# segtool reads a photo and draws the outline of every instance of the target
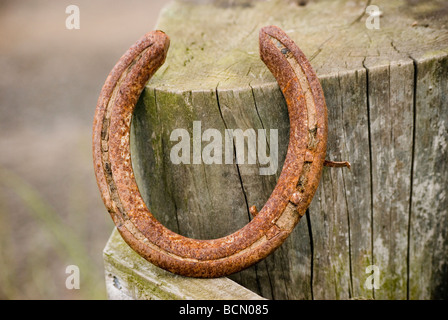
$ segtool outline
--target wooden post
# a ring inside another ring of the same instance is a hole
[[[129,247],[123,240],[115,228],[106,246],[103,253],[105,264],[106,287],[109,300],[214,300],[261,300],[263,298],[244,287],[227,278],[207,279],[195,279],[178,276],[157,267],[148,262]]]
[[[258,31],[262,26],[274,24],[285,30],[305,53],[319,77],[325,94],[329,115],[328,159],[351,161],[352,170],[325,168],[319,187],[308,212],[285,243],[271,256],[254,266],[229,278],[267,299],[338,299],[361,298],[392,299],[423,299],[448,298],[448,54],[447,11],[427,2],[410,5],[403,1],[375,1],[379,14],[368,16],[365,2],[341,1],[302,2],[298,1],[177,1],[166,7],[157,26],[171,37],[171,47],[165,64],[148,84],[135,111],[132,136],[132,160],[140,190],[151,212],[168,228],[185,236],[206,239],[220,237],[237,230],[250,221],[249,208],[255,204],[260,211],[274,187],[287,149],[289,127],[285,101],[273,77],[258,56]],[[273,129],[278,131],[278,169],[274,175],[259,175],[260,163],[207,164],[192,155],[211,143],[200,139],[206,129],[216,129],[224,136],[225,129],[266,129],[268,143]],[[169,138],[174,129],[186,129],[191,139],[191,164],[174,164],[170,158],[171,149],[179,142]],[[380,19],[377,30],[372,19]]]

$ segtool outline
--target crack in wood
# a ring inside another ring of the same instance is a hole
[[[412,208],[413,198],[414,171],[415,159],[415,144],[416,126],[417,96],[417,71],[418,73],[417,61],[409,56],[413,60],[414,72],[413,105],[413,118],[412,141],[411,161],[410,176],[410,181],[409,200],[408,223],[407,230],[408,238],[407,236],[406,267],[406,299],[410,300],[410,256],[411,234],[411,228],[412,214],[413,206]]]
[[[369,154],[369,162],[370,186],[369,184],[370,192],[370,212],[371,228],[370,232],[371,236],[371,263],[373,264],[375,263],[374,256],[374,249],[373,236],[374,232],[373,215],[373,210],[374,206],[373,199],[373,171],[372,167],[373,163],[372,154],[372,144],[371,121],[370,109],[369,86],[369,70],[365,64],[365,57],[362,64],[365,69],[366,75],[366,91],[367,123],[368,136]],[[375,289],[372,288],[372,295],[375,299]]]

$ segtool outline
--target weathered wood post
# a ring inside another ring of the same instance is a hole
[[[271,299],[338,299],[361,298],[390,299],[429,299],[448,298],[448,27],[448,10],[437,2],[376,1],[374,7],[366,8],[366,2],[342,1],[175,1],[164,9],[156,26],[171,37],[171,47],[165,64],[148,84],[133,115],[132,160],[140,190],[151,212],[168,228],[187,237],[207,239],[221,237],[239,229],[251,219],[248,207],[255,205],[261,209],[274,187],[283,162],[288,142],[289,121],[284,99],[273,77],[258,56],[258,30],[265,25],[277,25],[286,31],[304,52],[319,76],[325,95],[329,114],[329,130],[327,159],[351,161],[351,170],[325,168],[319,187],[308,212],[285,243],[271,256],[254,266],[229,277],[252,292],[254,298],[260,296]],[[224,160],[225,129],[265,129],[269,151],[278,150],[278,169],[271,175],[259,175],[259,168],[269,166],[258,158],[256,164],[238,163],[207,164],[200,156],[203,149],[210,143],[203,134],[208,129],[217,129],[221,134]],[[105,251],[107,279],[118,290],[127,275],[145,273],[137,256],[123,257],[121,239],[114,233]],[[185,129],[190,139],[190,164],[174,164],[170,155],[178,140],[170,136],[175,129]],[[271,134],[278,133],[278,145],[269,145]],[[178,298],[182,296],[158,294],[154,297]],[[134,297],[146,297],[141,292]]]

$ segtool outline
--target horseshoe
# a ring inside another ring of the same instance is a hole
[[[185,276],[207,278],[225,276],[242,270],[265,258],[283,243],[305,213],[317,189],[325,159],[327,140],[327,111],[323,92],[317,77],[306,57],[290,38],[279,27],[269,26],[261,29],[259,34],[260,54],[262,60],[276,78],[286,100],[290,121],[290,132],[288,149],[283,168],[275,188],[263,208],[258,212],[255,207],[250,207],[254,218],[240,230],[219,239],[201,240],[188,238],[171,231],[158,222],[148,209],[142,198],[135,180],[131,163],[130,146],[130,128],[132,115],[138,99],[147,82],[165,60],[169,45],[169,37],[161,31],[149,32],[134,44],[121,58],[109,74],[98,99],[93,126],[93,150],[95,173],[102,198],[121,236],[135,251],[150,262],[170,272]]]

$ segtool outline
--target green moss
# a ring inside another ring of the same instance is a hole
[[[178,300],[181,298],[173,294],[164,289],[165,284],[163,283],[157,284],[148,282],[148,281],[140,277],[130,274],[127,279],[130,286],[134,292],[138,293],[138,299],[143,300],[151,300],[155,298],[162,300]]]

